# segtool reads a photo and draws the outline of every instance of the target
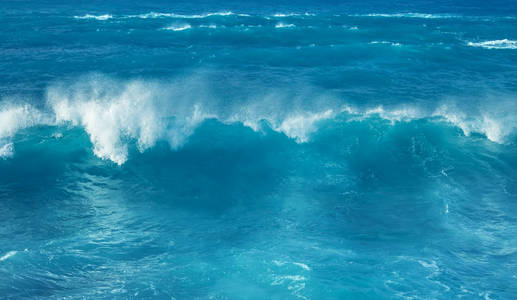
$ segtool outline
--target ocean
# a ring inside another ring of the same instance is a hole
[[[0,299],[517,299],[517,1],[448,0],[250,1],[131,1],[55,1],[9,0],[0,2]]]

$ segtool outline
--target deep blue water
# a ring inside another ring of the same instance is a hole
[[[517,1],[260,1],[151,1],[1,1],[0,15],[0,299],[517,299]]]

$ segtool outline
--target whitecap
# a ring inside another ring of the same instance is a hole
[[[0,257],[0,261],[3,261],[13,256],[18,252],[16,251],[10,251],[8,252],[4,255],[5,256]]]
[[[279,18],[291,17],[298,16],[315,16],[315,14],[306,12],[302,14],[300,13],[276,13],[272,15],[272,17]]]
[[[129,144],[135,141],[139,151],[142,152],[151,147],[159,140],[167,141],[172,148],[177,148],[182,145],[200,123],[211,115],[204,112],[199,105],[192,105],[180,111],[172,111],[172,104],[162,102],[171,97],[163,86],[156,83],[141,81],[119,82],[100,77],[83,81],[69,88],[61,85],[50,87],[47,93],[48,106],[52,109],[56,124],[69,124],[82,127],[90,137],[94,154],[102,159],[108,159],[119,165],[123,164],[128,158],[128,150]]]
[[[211,25],[201,25],[198,27],[202,28],[205,28],[214,29],[218,28],[218,26],[214,24],[209,24]]]
[[[13,143],[7,143],[0,147],[0,158],[9,158],[13,156],[14,154],[14,148]]]
[[[318,131],[322,124],[331,119],[341,122],[363,121],[369,118],[381,118],[389,121],[393,124],[397,122],[409,122],[416,119],[429,118],[433,121],[450,123],[462,130],[465,136],[469,136],[473,132],[481,134],[491,141],[504,144],[517,128],[512,112],[517,109],[512,100],[506,103],[498,102],[498,106],[467,113],[452,106],[443,105],[435,110],[413,106],[354,108],[348,106],[338,107],[334,105],[300,106],[296,109],[278,105],[279,99],[288,96],[276,93],[269,95],[259,95],[257,99],[247,99],[245,105],[241,103],[231,107],[220,105],[222,100],[210,98],[210,91],[198,92],[204,88],[199,78],[189,78],[179,84],[145,80],[122,81],[103,76],[93,76],[79,79],[75,84],[55,84],[47,89],[47,108],[41,111],[29,105],[17,104],[3,104],[0,108],[0,156],[8,157],[13,155],[16,142],[13,138],[19,130],[39,125],[67,125],[80,127],[85,131],[91,142],[94,154],[100,158],[112,161],[117,164],[123,164],[128,158],[129,149],[133,144],[141,152],[152,147],[159,141],[164,141],[174,149],[182,146],[205,119],[214,118],[225,124],[237,123],[263,133],[272,130],[284,135],[298,143],[309,142],[313,134]],[[55,135],[57,139],[63,135]]]
[[[6,104],[0,107],[0,139],[6,138],[15,135],[17,131],[26,128],[33,126],[38,124],[45,123],[45,116],[38,110],[27,104]]]
[[[183,25],[172,25],[165,28],[164,28],[165,30],[178,31],[182,31],[187,30],[192,28],[190,24],[187,24]]]
[[[201,14],[186,15],[184,14],[169,13],[151,12],[143,14],[126,16],[129,17],[135,17],[144,19],[151,18],[170,18],[191,19],[200,19],[209,17],[214,16],[229,16],[233,15],[242,16],[250,16],[246,14],[234,14],[233,12],[229,11],[223,11],[221,12],[212,12]]]
[[[456,18],[460,18],[461,16],[456,15],[444,14],[440,14],[420,13],[410,12],[408,13],[375,13],[363,14],[353,15],[351,16],[360,17],[372,17],[395,18],[414,18],[433,19]]]
[[[468,42],[468,46],[475,47],[479,47],[487,49],[517,49],[517,41],[513,40],[503,39],[501,40],[493,40],[481,42]]]
[[[386,44],[397,47],[401,46],[401,44],[397,42],[385,41],[373,41],[368,44]]]
[[[93,19],[101,21],[107,20],[113,18],[113,16],[109,14],[99,15],[85,14],[87,15],[79,16],[74,16],[75,19]]]
[[[275,26],[275,28],[291,28],[296,26],[294,24],[278,23]]]
[[[277,266],[283,266],[287,264],[291,264],[299,267],[307,271],[309,271],[312,269],[309,266],[303,263],[295,262],[289,263],[289,262],[274,260],[273,263]]]
[[[460,128],[465,136],[469,136],[473,133],[478,133],[484,135],[489,140],[496,143],[502,144],[506,142],[508,137],[513,134],[517,126],[511,114],[504,114],[486,111],[480,112],[479,115],[471,116],[454,107],[442,105],[433,113],[433,116],[442,118],[444,120]]]
[[[300,267],[305,270],[309,271],[312,269],[309,266],[303,263],[296,262],[292,262],[294,263],[292,264]]]
[[[273,127],[274,130],[284,133],[287,136],[296,140],[296,141],[301,143],[309,141],[309,135],[317,130],[316,123],[323,120],[331,118],[335,116],[335,112],[330,109],[325,111],[317,113],[305,113],[295,114],[290,116],[286,118],[278,125]]]

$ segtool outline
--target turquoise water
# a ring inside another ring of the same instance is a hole
[[[4,1],[0,13],[0,292],[2,299],[511,299],[517,298],[517,75],[517,3],[510,1],[428,1],[268,2],[204,1],[171,3],[156,1],[68,2]]]

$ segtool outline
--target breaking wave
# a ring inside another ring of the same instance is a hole
[[[81,80],[71,85],[56,84],[47,88],[45,108],[38,109],[27,104],[14,104],[4,105],[0,111],[0,157],[7,158],[13,156],[16,144],[15,135],[22,130],[38,126],[78,127],[85,131],[89,137],[95,155],[120,165],[127,161],[133,144],[139,152],[143,152],[161,142],[167,142],[172,149],[180,148],[202,123],[210,118],[224,124],[240,124],[257,132],[265,133],[269,130],[282,134],[298,143],[311,142],[311,136],[329,124],[357,122],[372,122],[377,119],[384,120],[392,125],[402,122],[410,122],[420,120],[450,124],[460,129],[464,136],[469,136],[475,133],[484,136],[490,141],[503,144],[511,141],[516,126],[511,112],[516,108],[510,105],[498,112],[484,111],[469,115],[453,105],[441,105],[432,110],[404,106],[392,108],[375,107],[361,108],[344,105],[321,107],[315,110],[305,109],[281,109],[282,113],[273,113],[267,109],[268,103],[252,101],[218,110],[215,101],[193,100],[177,92],[178,83],[167,84],[162,82],[136,80],[122,81],[100,76]]]

